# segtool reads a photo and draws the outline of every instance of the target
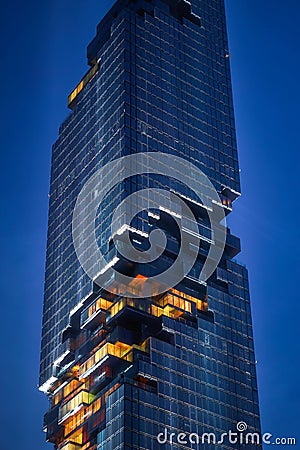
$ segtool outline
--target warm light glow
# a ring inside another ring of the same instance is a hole
[[[106,343],[91,356],[85,363],[80,366],[79,372],[79,376],[81,377],[94,366],[103,360],[107,355],[115,356],[119,358],[123,357],[124,353],[130,349],[130,345],[122,344],[122,346],[116,344]]]
[[[192,308],[191,303],[183,298],[170,294],[168,294],[162,298],[163,306],[164,306],[168,305],[173,306],[182,310],[190,313],[192,312]]]
[[[106,360],[108,356],[112,356],[129,361],[133,361],[130,353],[133,348],[139,349],[143,351],[147,351],[147,340],[140,346],[134,345],[132,346],[119,342],[115,344],[107,343],[97,350],[85,363],[80,366],[79,373],[79,377],[83,378],[90,374],[92,369],[95,370],[100,364]]]
[[[88,318],[90,318],[94,314],[100,310],[104,310],[105,311],[109,308],[111,307],[112,303],[111,301],[101,298],[99,298],[89,307],[88,312]]]
[[[65,436],[67,437],[77,428],[83,424],[86,420],[90,413],[87,413],[85,409],[80,409],[76,414],[69,417],[65,424]]]
[[[62,421],[68,415],[70,415],[80,408],[80,406],[87,405],[91,404],[95,396],[86,391],[81,391],[73,398],[68,402],[62,406],[60,407],[59,416],[60,420]]]
[[[68,98],[68,106],[71,106],[72,103],[83,89],[94,77],[98,71],[99,69],[99,67],[97,63],[96,65],[91,68],[77,86],[73,91]]]
[[[72,443],[68,443],[62,447],[61,448],[60,450],[79,450],[81,449],[81,445],[76,444]]]
[[[196,304],[197,309],[203,311],[208,311],[208,306],[207,299],[201,300],[191,296],[187,294],[182,292],[175,289],[170,290],[173,294],[182,298]]]

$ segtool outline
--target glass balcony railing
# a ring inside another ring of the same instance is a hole
[[[120,300],[115,303],[107,312],[107,322],[115,316],[127,306],[131,307],[140,311],[147,312],[145,313],[152,314],[151,305],[151,300],[149,299],[144,300],[140,299],[135,299],[127,297],[121,297]]]
[[[115,344],[109,343],[104,344],[101,348],[96,351],[85,363],[80,366],[79,371],[79,377],[83,378],[87,376],[97,367],[101,365],[102,361],[106,360],[107,357],[111,356],[122,359],[129,362],[132,362],[134,349],[140,350],[144,352],[148,352],[148,341],[146,341],[141,345],[129,345],[119,342]]]
[[[126,297],[120,298],[112,307],[107,310],[106,320],[109,321],[126,307],[128,306],[156,317],[160,317],[163,315],[170,317],[174,317],[173,311],[178,310],[192,314],[193,312],[193,304],[195,304],[197,310],[204,311],[208,311],[208,305],[206,300],[201,300],[175,290],[173,290],[158,300],[150,299],[134,299]],[[177,312],[174,316],[178,316]]]
[[[64,418],[65,418],[80,407],[81,406],[86,405],[90,405],[94,399],[95,396],[86,391],[81,391],[72,399],[61,407],[59,411],[59,421],[62,422]]]
[[[101,297],[96,300],[87,308],[82,312],[81,317],[81,326],[83,326],[90,321],[100,312],[106,311],[112,306],[112,302]]]
[[[108,356],[113,356],[124,359],[125,355],[131,348],[129,345],[120,343],[116,344],[106,343],[89,358],[85,363],[80,366],[79,371],[79,377],[81,378],[85,376],[94,367],[99,365],[104,358]]]
[[[82,445],[69,442],[70,443],[65,444],[64,446],[59,449],[61,450],[81,450],[82,446]]]

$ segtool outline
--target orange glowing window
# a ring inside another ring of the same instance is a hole
[[[86,421],[87,417],[86,410],[82,409],[75,414],[67,419],[64,423],[65,428],[64,429],[64,433],[65,437],[67,437],[77,428],[82,425]]]
[[[198,310],[207,311],[208,309],[208,304],[206,299],[202,300],[196,298],[184,293],[179,291],[175,289],[172,289],[171,292],[177,296],[178,296],[193,303],[195,303]]]
[[[95,65],[95,66],[90,69],[77,86],[69,96],[68,99],[68,106],[71,107],[72,103],[87,84],[93,79],[97,72],[98,72],[99,68],[98,64]]]
[[[105,311],[112,306],[112,302],[103,298],[98,298],[89,308],[88,313],[88,317],[90,317],[94,314],[100,310],[104,310]]]
[[[79,408],[80,406],[87,405],[91,404],[95,396],[86,391],[81,391],[72,399],[60,408],[59,414],[59,418],[61,421],[63,420],[69,415],[73,412],[80,409]]]
[[[115,356],[121,359],[124,355],[131,347],[128,345],[120,343],[116,344],[106,343],[95,352],[85,363],[80,366],[79,372],[79,376],[82,377],[91,369],[99,363],[103,359],[108,355]]]
[[[80,444],[72,443],[74,442],[69,442],[63,446],[60,450],[81,450],[82,446]]]

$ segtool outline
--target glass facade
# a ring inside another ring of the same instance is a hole
[[[108,263],[119,254],[113,243],[110,226],[114,212],[123,199],[134,192],[147,188],[158,188],[178,194],[194,212],[202,238],[196,264],[180,284],[162,294],[142,298],[144,280],[170,266],[176,258],[180,245],[178,231],[166,211],[141,212],[128,224],[126,209],[120,222],[132,227],[131,239],[137,249],[146,250],[148,232],[157,229],[163,230],[168,240],[166,250],[159,259],[148,264],[120,265],[120,270],[131,271],[133,278],[124,297],[116,281],[111,291],[99,288],[85,273],[77,258],[72,238],[72,219],[76,200],[84,185],[97,170],[118,158],[137,153],[157,152],[158,162],[160,153],[179,156],[200,168],[210,179],[218,192],[226,215],[232,211],[233,202],[240,194],[240,186],[224,5],[223,0],[135,0],[118,0],[98,26],[96,37],[88,47],[88,61],[91,68],[69,96],[70,115],[61,126],[58,139],[53,146],[41,358],[40,387],[50,398],[50,408],[45,417],[46,438],[59,449],[106,450],[198,448],[194,443],[159,443],[157,437],[161,432],[195,434],[214,433],[218,436],[236,428],[238,422],[245,422],[251,432],[260,432],[260,426],[255,361],[247,269],[233,259],[240,251],[240,241],[228,231],[224,254],[215,272],[206,283],[199,283],[199,274],[209,251],[211,235],[209,219],[198,198],[187,185],[169,177],[151,174],[132,176],[117,184],[102,201],[95,221],[97,242]],[[213,449],[261,448],[254,444],[232,444],[224,442]],[[204,442],[203,449],[212,447]]]

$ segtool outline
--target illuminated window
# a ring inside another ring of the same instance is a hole
[[[62,420],[68,415],[79,409],[82,406],[91,404],[95,396],[86,391],[81,391],[81,392],[68,402],[60,408],[59,415],[60,420]]]

